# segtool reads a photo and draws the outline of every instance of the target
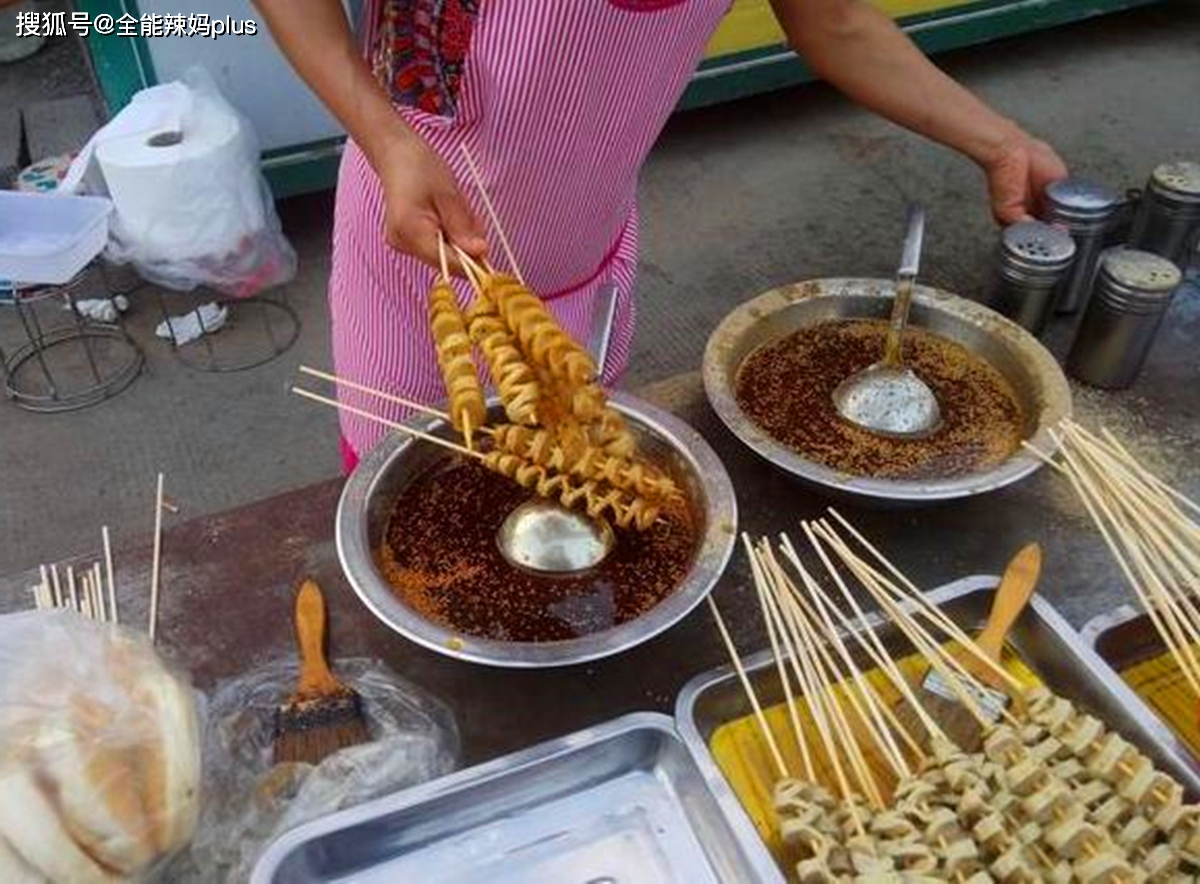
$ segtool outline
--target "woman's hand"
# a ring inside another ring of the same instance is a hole
[[[1006,225],[1032,218],[1039,211],[1042,195],[1046,186],[1068,175],[1067,166],[1049,145],[1017,129],[1012,134],[976,160],[987,176],[992,212],[999,223]]]
[[[255,0],[277,43],[299,73],[364,151],[381,180],[386,203],[384,236],[390,245],[436,267],[440,266],[437,235],[440,229],[452,243],[473,256],[482,257],[488,248],[483,233],[448,168],[415,132],[406,126],[364,61],[359,46],[352,33],[341,0]],[[452,251],[449,256],[454,267],[458,267]]]
[[[1033,216],[1045,185],[1068,174],[1065,166],[1051,148],[1022,131],[933,65],[889,17],[866,0],[771,0],[792,47],[802,55],[814,71],[856,101],[903,126],[950,147],[973,159],[987,174],[993,214],[1005,225]]]
[[[388,245],[412,256],[440,269],[438,231],[444,232],[448,245],[454,244],[473,257],[482,258],[487,251],[487,242],[482,228],[447,165],[420,137],[409,131],[389,138],[385,146],[374,148],[371,158],[382,184],[385,202],[384,235]],[[447,255],[452,267],[458,268],[457,258],[451,249]]]

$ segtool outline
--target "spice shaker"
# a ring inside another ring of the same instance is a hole
[[[1160,255],[1182,267],[1186,267],[1191,256],[1187,254],[1200,230],[1200,163],[1179,162],[1160,165],[1153,172],[1147,184],[1136,214],[1129,243],[1132,247]]]
[[[1070,266],[1076,252],[1076,247],[1070,235],[1062,229],[1037,221],[1026,221],[1009,226],[1002,233],[999,254],[997,279],[989,303],[1000,312],[1036,335],[1040,335],[1046,326],[1053,304],[1056,286]]]
[[[1074,313],[1084,305],[1091,286],[1097,260],[1104,246],[1105,237],[1119,220],[1123,202],[1118,193],[1101,184],[1078,178],[1067,178],[1051,183],[1044,192],[1044,220],[1048,223],[1064,227],[1070,234],[1076,245],[1076,256],[1072,266],[1061,282],[1056,297],[1055,308],[1060,313]]]
[[[1182,273],[1176,265],[1162,257],[1149,252],[1122,247],[1105,251],[1100,259],[1092,294],[1067,360],[1067,370],[1074,377],[1092,386],[1108,389],[1124,389],[1132,384],[1142,367],[1174,294],[1182,280]]]

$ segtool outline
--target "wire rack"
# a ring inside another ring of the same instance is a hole
[[[97,260],[64,285],[16,287],[0,310],[0,323],[11,309],[22,342],[8,351],[0,350],[6,396],[22,409],[42,413],[70,412],[95,405],[124,391],[141,373],[145,360],[142,350],[125,330],[115,299],[126,292],[113,292],[105,265]],[[93,318],[80,309],[80,295],[98,274],[104,286],[94,299],[109,301],[111,321]]]

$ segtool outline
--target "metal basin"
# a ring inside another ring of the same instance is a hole
[[[698,528],[698,546],[687,574],[676,590],[643,616],[601,632],[560,642],[505,642],[462,635],[418,613],[403,602],[383,576],[377,558],[390,512],[408,485],[447,454],[441,449],[394,432],[385,438],[360,463],[343,488],[336,519],[336,541],[343,570],[356,593],[378,619],[407,638],[441,654],[463,660],[502,667],[530,668],[562,666],[606,657],[639,645],[675,624],[707,595],[725,568],[735,543],[737,523],[736,500],[727,471],[710,447],[692,428],[664,411],[619,392],[609,399],[637,435],[642,453],[670,472],[688,496]],[[415,417],[407,425],[449,439],[455,436],[453,429],[437,418]],[[504,417],[494,402],[492,418],[499,423]]]
[[[750,449],[791,475],[836,497],[876,503],[923,503],[971,496],[998,489],[1028,476],[1042,466],[1040,459],[1020,449],[1005,462],[989,470],[946,479],[904,480],[859,477],[840,473],[807,458],[765,433],[740,409],[735,396],[737,372],[747,356],[759,346],[800,329],[831,320],[857,318],[886,319],[891,307],[893,284],[890,280],[850,279],[818,279],[771,290],[743,304],[727,316],[708,339],[702,373],[708,398],[721,420]],[[1026,419],[1025,438],[1045,452],[1055,450],[1048,432],[1072,412],[1070,390],[1064,374],[1052,355],[1029,332],[984,306],[940,290],[918,285],[914,290],[911,323],[959,343],[1000,371],[1013,388]]]

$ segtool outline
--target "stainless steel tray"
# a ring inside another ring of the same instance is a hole
[[[311,882],[458,884],[549,884],[553,882],[588,882],[592,884],[720,884],[724,882],[776,882],[781,879],[748,819],[739,811],[729,816],[710,789],[710,778],[688,752],[669,716],[639,712],[305,825],[285,834],[269,848],[253,871],[252,884],[307,884]]]
[[[1195,767],[1182,760],[1155,717],[1054,609],[1047,601],[1035,595],[1010,634],[1010,642],[1024,662],[1050,687],[1096,715],[1146,752],[1160,768],[1178,779],[1193,796],[1200,795],[1200,778]],[[685,686],[676,703],[676,721],[684,740],[706,775],[717,778],[710,786],[729,813],[742,809],[709,752],[709,740],[716,729],[724,723],[749,715],[752,711],[735,673],[728,665],[699,676]],[[987,575],[962,579],[930,593],[927,598],[941,606],[960,626],[972,631],[983,627],[998,579]],[[785,701],[769,650],[744,660],[749,678],[765,707]],[[911,647],[896,628],[875,617],[880,636],[894,653],[911,652]]]
[[[1177,764],[1189,770],[1194,780],[1200,781],[1200,760],[1189,746],[1177,737],[1175,733],[1136,693],[1121,677],[1120,671],[1163,653],[1166,648],[1150,618],[1145,612],[1127,604],[1089,620],[1081,631],[1081,639],[1085,645],[1099,660],[1105,677],[1112,680],[1123,694],[1128,694],[1128,701],[1142,711],[1161,744],[1171,753]]]

